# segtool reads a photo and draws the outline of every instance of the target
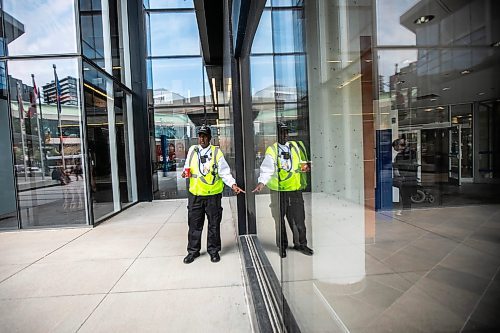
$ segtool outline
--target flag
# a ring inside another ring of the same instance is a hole
[[[37,88],[35,83],[34,82],[34,87],[32,92],[30,92],[30,108],[29,108],[27,116],[30,118],[34,117],[36,115],[37,111]]]
[[[61,112],[61,106],[62,88],[60,82],[54,68],[55,81],[56,95],[57,110],[60,115]]]
[[[33,98],[31,102],[32,105],[36,105],[37,103],[38,95],[40,94],[33,77],[33,92],[32,96]]]
[[[16,85],[17,94],[18,104],[19,118],[20,124],[21,134],[24,135],[26,128],[25,129],[24,116],[24,112],[25,114],[22,96],[22,88],[20,82],[18,81]]]
[[[21,119],[25,118],[24,117],[24,109],[22,92],[22,88],[20,82],[17,82],[16,86],[18,103],[18,107],[20,118]]]

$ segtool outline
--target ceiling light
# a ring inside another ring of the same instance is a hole
[[[444,107],[440,106],[436,107],[436,110],[444,110]]]
[[[430,101],[436,101],[438,99],[434,98],[431,98]]]
[[[424,24],[430,22],[433,18],[434,20],[434,15],[427,15],[417,18],[414,22],[414,23],[420,25],[420,24]]]
[[[429,112],[433,110],[432,108],[428,108],[423,110],[426,112]]]
[[[470,74],[472,72],[470,70],[466,69],[462,71],[461,72],[462,75]]]
[[[340,89],[348,85],[354,81],[362,77],[362,74],[357,74],[347,81],[343,83],[336,87]]]
[[[481,96],[485,94],[484,92],[479,92],[478,95]]]
[[[445,87],[441,89],[444,91],[450,90],[450,87]]]
[[[355,61],[351,60],[327,60],[328,63],[343,63],[341,62],[348,63],[352,63]]]
[[[500,41],[498,41],[496,42],[491,44],[492,47],[500,47]]]

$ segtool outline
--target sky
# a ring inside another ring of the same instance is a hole
[[[25,33],[9,44],[8,49],[10,56],[25,55],[76,53],[77,52],[74,1],[62,0],[3,0],[4,10],[24,25]],[[52,64],[56,63],[59,78],[71,75],[77,77],[76,62],[60,59],[45,61],[8,61],[9,74],[16,78],[20,79],[26,84],[31,85],[31,73],[35,74],[37,85],[41,86],[54,79]]]
[[[3,0],[3,6],[5,11],[25,25],[25,33],[9,44],[9,55],[64,54],[77,52],[75,1],[69,0]],[[152,52],[154,56],[175,55],[200,55],[199,37],[194,13],[173,14],[151,14]],[[192,96],[198,95],[197,90],[201,89],[200,63],[188,64],[189,60],[181,61],[154,61],[153,72],[154,88],[167,88],[182,95],[186,94],[187,86],[193,86]],[[378,42],[389,45],[415,45],[415,34],[398,24],[400,15],[413,6],[419,0],[386,0],[377,2],[377,22],[384,22],[378,26]],[[76,61],[58,59],[47,61],[9,61],[9,73],[14,77],[18,78],[31,85],[31,73],[35,74],[38,87],[53,80],[52,63],[56,63],[59,77],[71,75],[77,77]],[[394,73],[394,64],[398,63],[400,68],[411,62],[416,60],[416,51],[381,51],[379,59],[379,73],[387,78]],[[264,21],[257,34],[254,51],[270,51],[269,44],[270,34],[264,32],[271,30],[270,15],[268,11],[264,16]],[[262,72],[254,76],[253,86],[257,91],[268,86],[271,78],[266,71],[269,67],[260,65],[255,61],[253,71]],[[192,7],[192,0],[174,0],[169,5],[180,5],[184,7]],[[164,7],[163,2],[159,0],[150,0],[151,7]]]
[[[377,37],[379,45],[416,45],[416,38],[415,34],[401,25],[399,21],[401,15],[421,0],[384,0],[382,1],[377,1]],[[395,65],[397,62],[399,68],[407,66],[409,63],[417,60],[417,50],[392,50],[390,51],[379,51],[379,67],[378,65],[379,75],[383,75],[387,84],[389,77],[395,73]]]

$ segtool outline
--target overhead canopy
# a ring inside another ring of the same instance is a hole
[[[202,48],[203,57],[212,94],[213,100],[215,100],[214,84],[217,91],[222,91],[223,61],[223,0],[194,0],[195,9]]]

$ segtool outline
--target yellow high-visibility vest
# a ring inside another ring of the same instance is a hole
[[[204,176],[200,169],[201,165],[200,155],[198,147],[196,147],[191,151],[191,155],[188,157],[189,165],[191,172],[191,177],[189,181],[189,190],[193,195],[202,196],[214,195],[223,192],[224,184],[218,173],[218,164],[223,154],[219,147],[211,145],[211,159],[209,163],[209,169],[207,174]]]
[[[289,141],[290,149],[291,167],[290,172],[281,168],[280,161],[278,154],[278,144],[275,143],[266,149],[266,154],[271,156],[275,162],[276,171],[266,185],[272,190],[279,191],[294,191],[303,189],[307,186],[306,179],[307,179],[305,174],[301,172],[301,162],[306,161],[305,150],[304,153],[298,143],[294,141]]]

